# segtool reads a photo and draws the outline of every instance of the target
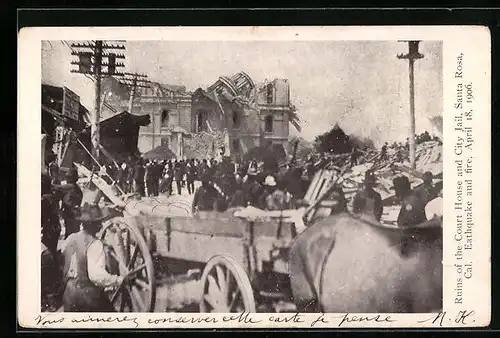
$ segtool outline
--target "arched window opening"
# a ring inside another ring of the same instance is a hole
[[[206,124],[207,119],[207,115],[206,111],[200,110],[199,110],[196,115],[196,132],[201,132],[206,130],[207,129]]]
[[[271,83],[267,85],[267,103],[269,104],[273,103],[273,100],[274,88],[272,83]]]
[[[267,115],[265,118],[265,131],[268,132],[272,132],[273,130],[273,116],[271,115]]]
[[[164,127],[168,126],[170,121],[170,112],[167,110],[162,110],[161,117],[161,125]]]

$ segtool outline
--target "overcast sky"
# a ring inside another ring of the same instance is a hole
[[[349,133],[370,137],[378,143],[385,141],[406,140],[409,126],[409,80],[408,61],[397,59],[396,54],[408,52],[407,43],[392,41],[262,41],[228,42],[128,41],[126,45],[125,70],[147,74],[151,80],[167,84],[185,85],[189,91],[200,87],[205,88],[215,82],[220,75],[230,76],[239,71],[245,71],[257,83],[278,77],[290,79],[291,98],[302,120],[303,129],[301,135],[308,140],[327,130],[337,122]],[[415,63],[415,79],[416,131],[433,130],[428,118],[442,114],[443,105],[442,70],[442,43],[435,41],[422,41],[419,50],[425,57]],[[94,95],[93,82],[80,74],[70,73],[72,58],[70,48],[60,41],[43,41],[42,46],[42,82],[59,86],[67,86],[81,96],[82,103],[89,109],[93,109]]]

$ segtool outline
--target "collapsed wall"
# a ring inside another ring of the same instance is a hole
[[[221,147],[225,145],[225,135],[223,131],[216,131],[209,132],[205,131],[193,134],[189,137],[185,138],[184,143],[184,147],[183,152],[185,157],[189,159],[205,159],[215,157],[217,152],[219,152]]]

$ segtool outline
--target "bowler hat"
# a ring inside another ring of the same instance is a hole
[[[98,205],[85,203],[80,209],[80,214],[76,219],[84,223],[97,222],[103,221],[105,219],[109,216],[109,213],[107,209],[101,210],[101,209]]]
[[[264,186],[265,185],[273,187],[276,186],[276,181],[274,177],[270,175],[265,178]]]

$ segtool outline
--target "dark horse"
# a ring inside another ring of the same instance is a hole
[[[309,227],[296,238],[290,250],[289,268],[292,292],[297,309],[301,312],[357,313],[424,313],[442,310],[442,219],[435,219],[418,226],[402,229],[387,228],[377,223],[344,212],[321,220]]]

